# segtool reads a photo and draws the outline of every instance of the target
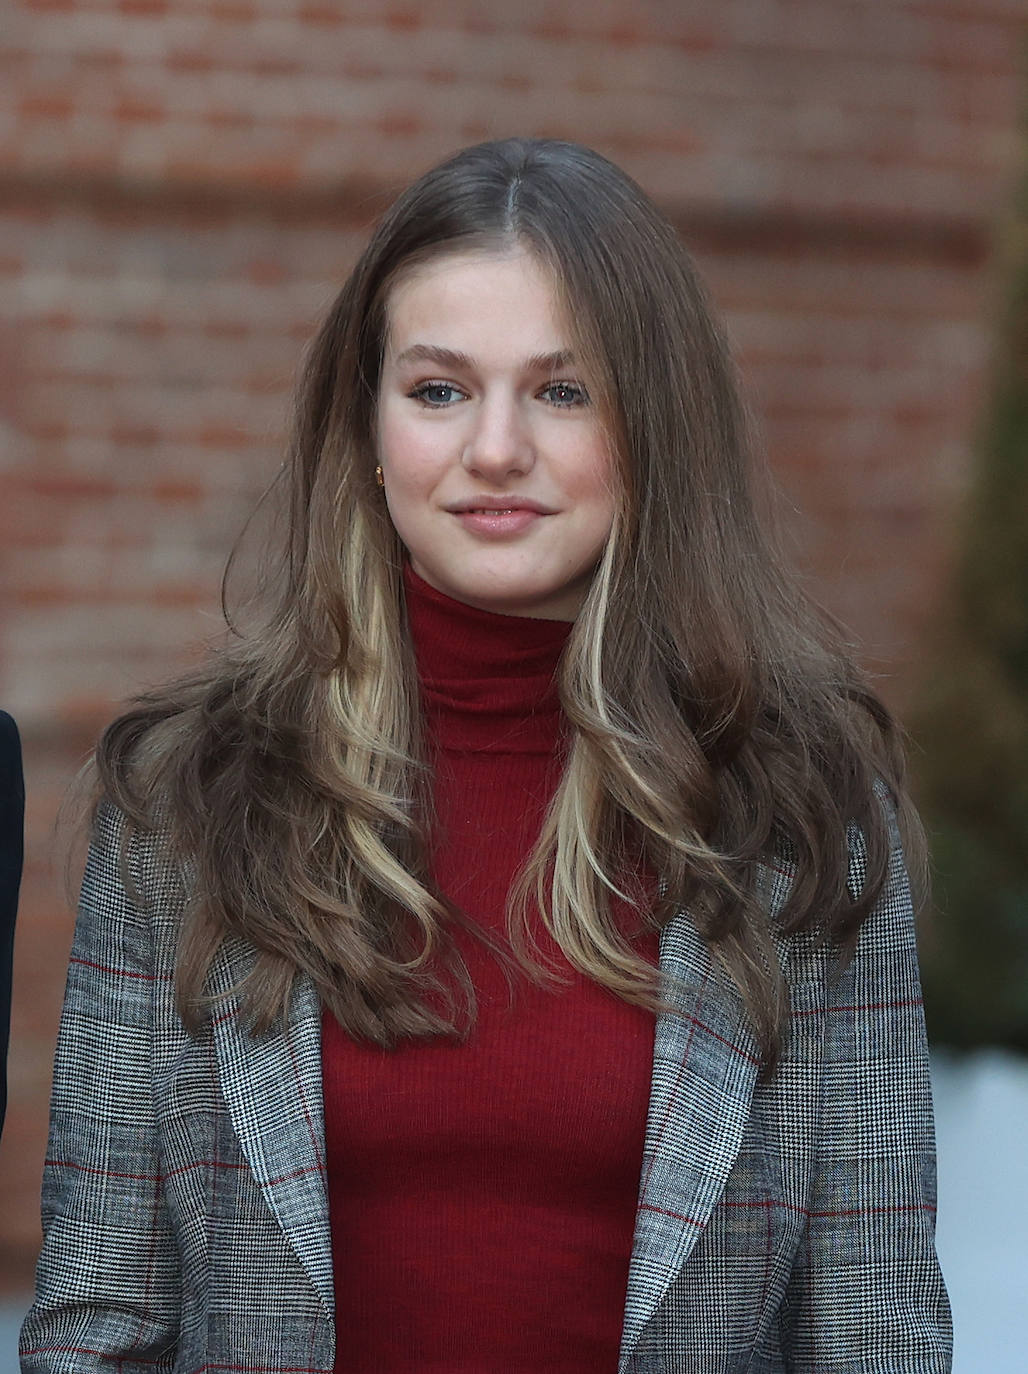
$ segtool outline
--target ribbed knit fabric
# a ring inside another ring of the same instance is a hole
[[[326,1013],[322,1040],[328,1177],[336,1294],[337,1374],[463,1374],[615,1371],[617,1364],[652,1066],[653,1015],[624,1003],[571,969],[540,925],[540,945],[558,955],[569,986],[549,991],[520,979],[512,1002],[496,959],[469,935],[457,935],[475,983],[480,1011],[468,1044],[419,1043],[388,1053],[353,1043]],[[558,622],[495,615],[454,602],[407,571],[406,588],[430,744],[436,753],[434,875],[439,887],[478,923],[502,934],[510,880],[534,842],[560,770],[561,714],[553,674],[571,626]],[[655,962],[656,939],[647,937],[638,947]]]

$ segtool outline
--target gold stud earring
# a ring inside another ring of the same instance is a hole
[[[380,487],[384,487],[384,478],[382,466],[378,465],[375,469],[375,474],[377,485]]]

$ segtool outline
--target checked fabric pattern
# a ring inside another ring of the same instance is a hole
[[[764,1084],[739,1001],[718,976],[686,913],[676,918],[661,936],[661,967],[677,977],[676,1010],[657,1019],[649,1116],[618,1374],[943,1374],[951,1368],[949,1311],[934,1251],[934,1154],[932,1116],[910,901],[897,837],[890,883],[844,976],[832,982],[828,955],[808,935],[783,940],[780,951],[792,998],[792,1033],[780,1071]],[[185,894],[154,839],[134,839],[121,865],[122,818],[107,805],[101,811],[85,874],[56,1059],[36,1299],[21,1333],[22,1372],[87,1370],[331,1374],[335,1355],[331,1254],[325,1185],[318,1001],[310,984],[299,982],[285,1028],[260,1038],[240,1028],[231,997],[252,956],[243,942],[228,942],[217,958],[213,981],[228,1001],[198,1039],[187,1037],[173,1006],[174,945]],[[785,869],[766,871],[770,909],[780,904],[791,876]],[[854,842],[851,880],[861,882],[860,845]],[[132,901],[127,876],[147,900]]]
[[[758,1082],[754,1049],[739,1003],[714,977],[707,954],[688,920],[675,920],[661,944],[661,966],[697,989],[692,1005],[658,1022],[646,1147],[628,1292],[620,1374],[717,1374],[744,1370],[751,1374],[894,1374],[952,1370],[950,1309],[934,1249],[935,1187],[934,1127],[909,887],[895,826],[888,888],[862,932],[856,956],[841,977],[833,977],[831,955],[808,933],[780,942],[779,953],[790,989],[791,1021],[787,1052],[771,1083]],[[783,902],[791,876],[786,868],[765,870],[772,911]],[[862,847],[853,836],[850,886],[859,891],[863,878]]]

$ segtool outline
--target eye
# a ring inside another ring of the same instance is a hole
[[[425,382],[414,388],[409,394],[410,398],[415,399],[432,408],[446,408],[466,395],[452,384],[447,383]]]
[[[550,404],[560,408],[568,408],[588,404],[589,400],[588,394],[583,386],[574,382],[557,381],[549,384],[540,394]]]

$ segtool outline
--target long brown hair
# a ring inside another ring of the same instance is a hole
[[[106,730],[97,753],[101,791],[124,811],[132,828],[156,830],[188,875],[178,961],[178,1006],[191,1028],[202,1022],[210,961],[227,934],[242,934],[257,951],[243,1003],[256,1028],[268,1028],[284,1010],[296,973],[305,972],[348,1033],[390,1047],[406,1038],[465,1034],[474,1016],[474,992],[449,930],[464,920],[431,885],[426,851],[431,779],[422,752],[416,678],[400,582],[403,552],[375,485],[375,410],[390,288],[399,276],[432,257],[478,247],[526,247],[551,272],[577,350],[587,362],[619,461],[618,508],[610,538],[561,662],[560,691],[573,736],[565,771],[536,846],[510,897],[511,960],[533,978],[553,977],[532,955],[531,922],[542,917],[574,966],[630,1002],[660,1008],[659,972],[638,955],[612,918],[610,900],[632,843],[661,878],[661,898],[639,921],[659,928],[684,906],[745,1000],[766,1064],[774,1064],[783,1030],[782,986],[758,866],[787,854],[796,874],[778,923],[784,932],[817,927],[846,955],[885,881],[890,838],[876,783],[904,809],[902,754],[892,719],[855,669],[837,632],[807,602],[784,571],[754,506],[757,479],[733,366],[694,269],[674,231],[634,182],[596,152],[560,141],[511,139],[468,148],[421,178],[386,213],[312,343],[299,392],[287,472],[290,508],[287,547],[260,621],[187,678],[141,699]],[[862,833],[867,871],[861,892],[847,891],[848,833]]]

